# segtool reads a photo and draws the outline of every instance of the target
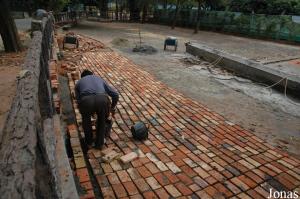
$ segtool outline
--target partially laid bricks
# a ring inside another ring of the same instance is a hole
[[[93,52],[88,51],[89,45],[84,43],[84,37],[83,44],[87,50],[78,52],[72,51],[76,55],[80,56],[79,60],[66,62],[67,66],[70,90],[74,92],[75,83],[79,77],[75,73],[71,75],[73,71],[81,72],[85,69],[89,69],[107,81],[119,91],[120,96],[110,137],[107,139],[106,148],[116,148],[119,155],[111,161],[104,161],[102,154],[93,149],[88,158],[104,198],[167,198],[171,197],[180,198],[188,197],[197,198],[264,198],[268,193],[268,187],[279,188],[278,184],[291,191],[299,187],[300,169],[299,171],[300,160],[290,156],[276,149],[251,133],[228,121],[218,114],[210,110],[201,104],[188,98],[158,81],[150,74],[128,59],[113,51],[103,51],[103,44],[98,48],[92,47]],[[143,142],[134,140],[129,129],[136,121],[143,121],[150,125],[149,138]],[[84,136],[81,126],[81,118],[73,95],[73,104],[79,129],[77,138]],[[86,167],[80,160],[75,160],[79,170]],[[81,145],[73,139],[73,152]],[[144,155],[135,153],[138,148]],[[93,41],[93,46],[97,46],[97,41]],[[77,135],[73,132],[69,132],[72,136]],[[88,182],[85,187],[90,188]],[[76,157],[81,156],[80,151]]]

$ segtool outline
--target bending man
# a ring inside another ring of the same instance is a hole
[[[85,140],[89,148],[91,148],[93,143],[92,130],[91,116],[95,113],[97,114],[96,137],[95,148],[101,149],[104,144],[104,139],[106,131],[106,121],[109,116],[110,112],[114,115],[117,102],[119,98],[119,94],[101,78],[95,75],[89,70],[84,70],[81,74],[81,79],[76,83],[75,90],[76,97],[80,112],[82,116],[82,122],[83,128],[85,135]],[[112,100],[111,104],[108,96],[110,96]]]

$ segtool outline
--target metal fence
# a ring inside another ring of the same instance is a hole
[[[252,37],[257,37],[268,38],[278,40],[286,40],[296,42],[300,42],[300,16],[280,15],[274,15],[252,14],[246,14],[234,12],[216,11],[202,11],[200,19],[200,29],[219,31],[234,33],[245,35]],[[176,25],[184,27],[195,27],[197,19],[197,10],[181,10],[178,15],[177,21]],[[154,23],[171,24],[174,15],[174,11],[155,10],[153,18],[150,20]]]

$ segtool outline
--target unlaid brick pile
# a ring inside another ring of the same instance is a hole
[[[105,198],[167,198],[171,197],[180,198],[266,198],[269,194],[270,187],[274,190],[299,191],[300,181],[300,160],[279,151],[251,133],[228,121],[218,114],[161,83],[150,74],[126,58],[116,53],[99,50],[99,51],[82,53],[81,58],[75,63],[75,67],[81,72],[85,69],[91,70],[96,74],[102,77],[119,91],[120,97],[111,134],[106,144],[106,149],[102,151],[93,149],[88,152],[89,163]],[[140,120],[150,124],[150,132],[149,139],[143,142],[133,140],[130,129],[133,124]],[[83,137],[80,114],[74,100],[74,104],[79,130],[79,135]],[[74,85],[79,76],[68,74],[72,92],[74,92]],[[137,155],[130,154],[125,160],[119,157],[133,152]]]

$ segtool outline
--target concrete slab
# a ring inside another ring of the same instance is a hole
[[[282,79],[286,78],[288,79],[287,88],[288,93],[300,99],[300,75],[294,74],[293,70],[281,70],[271,65],[267,66],[257,62],[234,55],[229,54],[223,51],[217,50],[198,43],[186,43],[186,52],[191,54],[202,58],[210,62],[216,62],[215,64],[235,73],[238,75],[245,77],[254,81],[261,82],[266,84],[271,85],[275,84],[280,81],[274,88],[276,88],[281,91],[283,91],[285,86],[285,81],[281,81]]]

